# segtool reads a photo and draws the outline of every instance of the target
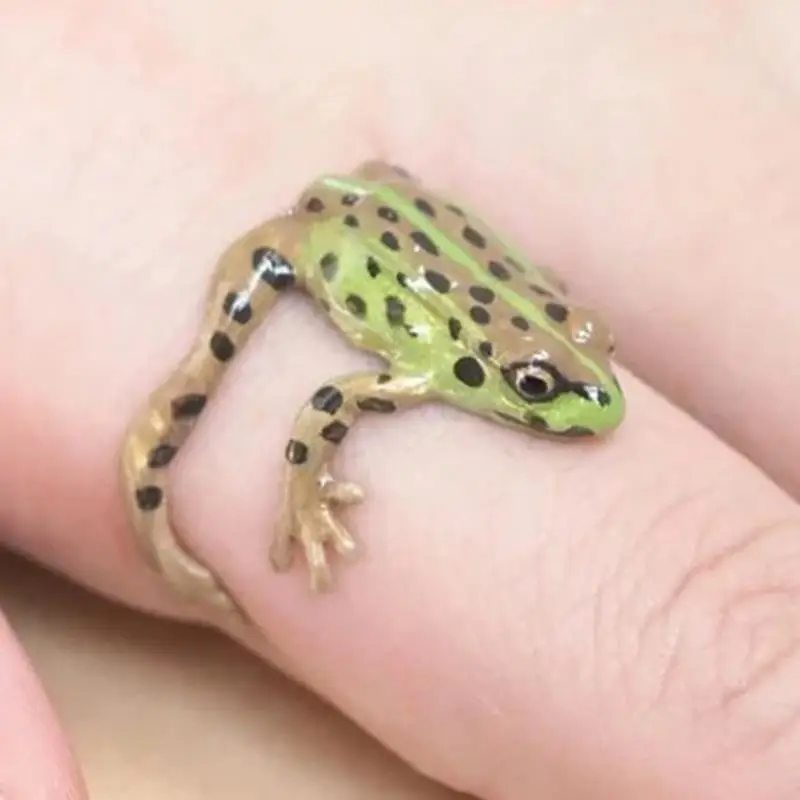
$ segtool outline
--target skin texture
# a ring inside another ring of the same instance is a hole
[[[564,440],[584,439],[606,433],[620,423],[625,408],[620,386],[609,365],[614,341],[596,313],[573,307],[544,274],[514,256],[482,221],[429,192],[405,170],[381,161],[364,162],[351,176],[320,178],[289,211],[246,234],[225,251],[213,273],[203,324],[195,345],[135,419],[123,442],[121,461],[124,499],[130,523],[149,563],[183,599],[203,602],[215,610],[243,612],[213,570],[187,551],[175,530],[167,497],[168,469],[199,420],[230,363],[284,292],[299,287],[312,296],[351,343],[386,359],[386,372],[337,378],[319,388],[301,411],[285,449],[287,470],[284,506],[271,549],[271,564],[283,572],[292,564],[294,539],[302,545],[315,589],[330,588],[332,579],[325,546],[345,556],[355,551],[355,540],[335,516],[336,506],[353,504],[364,497],[359,485],[334,479],[331,462],[361,412],[391,414],[399,408],[437,399],[538,436]]]
[[[529,3],[411,3],[389,9],[361,0],[331,4],[193,3],[6,2],[0,68],[6,123],[0,130],[3,338],[9,345],[1,373],[0,524],[6,543],[103,593],[148,611],[185,616],[129,543],[114,463],[127,422],[192,343],[214,255],[229,241],[289,203],[313,173],[346,168],[368,155],[392,158],[495,221],[537,262],[559,265],[575,294],[606,312],[618,342],[629,418],[611,442],[590,452],[539,442],[437,406],[399,418],[374,436],[368,419],[349,440],[345,468],[373,499],[353,516],[353,530],[370,543],[358,569],[342,571],[340,591],[319,603],[296,576],[271,577],[267,542],[279,510],[280,457],[295,410],[332,375],[364,371],[366,359],[345,347],[306,304],[289,300],[277,306],[174,467],[175,514],[194,551],[215,567],[270,643],[231,626],[228,632],[309,684],[419,769],[456,788],[489,798],[789,798],[798,794],[800,612],[796,603],[800,558],[797,308],[799,19],[791,6],[779,2]],[[71,782],[65,757],[50,751],[62,784]],[[303,47],[287,32],[304,29]]]

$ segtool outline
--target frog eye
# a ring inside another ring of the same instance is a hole
[[[521,397],[530,402],[540,402],[552,399],[557,393],[557,381],[553,373],[541,365],[526,363],[514,365],[505,370],[505,378]]]

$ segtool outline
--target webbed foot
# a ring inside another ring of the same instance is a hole
[[[333,578],[328,558],[329,547],[342,556],[349,556],[356,550],[356,541],[336,516],[337,507],[360,503],[363,498],[363,490],[355,483],[335,481],[325,469],[319,476],[297,471],[292,474],[287,490],[286,503],[276,536],[270,550],[270,559],[274,569],[280,572],[288,570],[292,565],[296,545],[302,547],[310,573],[311,589],[316,592],[329,591],[333,585]]]

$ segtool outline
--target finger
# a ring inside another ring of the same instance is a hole
[[[278,508],[280,455],[293,412],[326,375],[316,370],[322,362],[338,375],[359,360],[331,339],[311,311],[296,304],[269,327],[269,336],[292,348],[268,348],[273,368],[294,377],[276,391],[258,344],[242,356],[240,380],[231,382],[175,474],[176,506],[185,536],[217,568],[303,678],[423,770],[462,788],[491,797],[514,797],[512,783],[549,789],[547,781],[582,780],[615,789],[604,796],[625,796],[620,775],[657,783],[673,775],[686,796],[730,780],[731,787],[794,781],[793,767],[795,688],[799,683],[791,654],[798,623],[792,598],[797,580],[797,509],[756,471],[628,377],[631,417],[618,437],[596,448],[562,448],[537,443],[464,416],[439,410],[365,423],[353,433],[339,471],[368,486],[367,504],[347,521],[367,544],[367,556],[339,576],[341,590],[325,606],[308,599],[305,566],[283,581],[266,572],[269,532]],[[37,546],[27,532],[58,529],[79,538],[83,547],[33,551],[64,570],[84,566],[80,577],[93,586],[134,587],[139,561],[113,562],[127,540],[122,522],[109,533],[107,508],[101,502],[75,502],[88,475],[95,491],[102,486],[90,461],[111,462],[125,415],[115,399],[112,408],[94,407],[93,447],[68,469],[60,468],[51,450],[25,453],[43,480],[20,483],[7,510],[31,515],[24,526],[10,527],[19,545]],[[97,376],[107,388],[119,367],[115,353],[107,353],[108,363]],[[58,504],[36,492],[66,482]],[[75,550],[97,559],[96,571],[74,559]],[[151,594],[131,592],[126,600],[154,603]],[[274,398],[267,419],[261,410],[266,395]],[[102,493],[116,495],[112,473]],[[74,424],[66,417],[60,421],[60,437]],[[721,777],[707,766],[718,762],[726,765]],[[164,296],[161,302],[174,307],[178,297]],[[141,345],[142,337],[132,337],[130,351]],[[601,765],[593,764],[601,740]],[[153,336],[170,336],[166,325]],[[96,422],[111,418],[108,431]]]
[[[361,465],[352,475],[368,487],[365,505],[343,517],[364,542],[365,556],[351,567],[334,562],[339,590],[322,604],[307,593],[307,565],[299,558],[295,572],[277,581],[252,570],[274,511],[264,507],[261,481],[242,487],[240,474],[269,474],[269,451],[281,441],[269,429],[256,433],[245,425],[246,404],[231,398],[226,421],[205,434],[181,475],[187,530],[221,569],[267,637],[303,680],[428,774],[484,798],[524,797],[517,787],[558,797],[725,796],[748,798],[788,789],[798,779],[793,752],[800,742],[795,716],[800,704],[800,661],[795,657],[800,619],[794,600],[800,557],[798,508],[754,468],[629,377],[631,416],[620,435],[596,449],[547,447],[455,414],[408,415],[392,424],[354,430],[348,457]],[[239,553],[225,553],[216,533],[231,516],[231,495],[238,494]],[[243,463],[240,443],[255,435],[262,445]],[[209,460],[217,465],[214,495],[205,490]],[[244,641],[266,655],[258,637]]]
[[[0,797],[23,800],[75,800],[85,797],[82,782],[51,708],[28,661],[5,620],[0,617],[0,695],[2,706],[0,717]]]

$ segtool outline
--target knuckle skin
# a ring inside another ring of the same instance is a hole
[[[635,625],[637,642],[622,676],[636,684],[635,705],[663,713],[683,715],[682,728],[687,726],[712,761],[724,764],[767,760],[800,780],[800,767],[790,755],[800,743],[800,580],[800,519],[789,516],[762,520],[745,520],[740,499],[706,493],[676,501],[655,517],[643,537],[650,542],[647,559],[635,558],[620,569],[645,569],[654,580],[637,582],[638,591],[633,601],[639,610],[628,607],[618,612]],[[664,550],[665,539],[673,540]]]

